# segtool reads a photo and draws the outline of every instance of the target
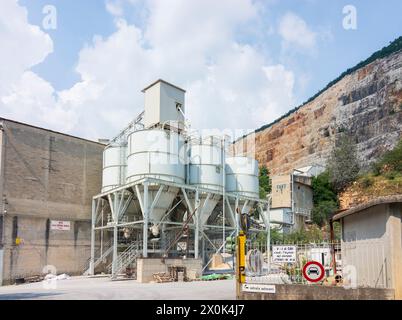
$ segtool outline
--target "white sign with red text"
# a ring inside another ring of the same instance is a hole
[[[51,230],[64,231],[70,231],[71,227],[71,225],[70,221],[56,221],[52,220],[51,223],[50,228]]]

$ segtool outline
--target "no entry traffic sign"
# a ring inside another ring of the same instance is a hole
[[[325,273],[323,265],[321,263],[314,261],[309,261],[303,268],[303,274],[304,278],[310,282],[317,282],[321,281],[324,277]]]

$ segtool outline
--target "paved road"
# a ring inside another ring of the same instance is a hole
[[[228,280],[166,283],[162,284],[142,284],[132,280],[118,281],[112,281],[108,278],[98,278],[74,277],[67,280],[57,280],[57,288],[46,288],[43,283],[37,283],[18,285],[0,287],[0,300],[19,300],[23,299],[36,300],[103,300],[101,299],[112,300],[126,299],[133,300],[197,300],[211,299],[224,300],[231,300],[235,299],[235,280]]]

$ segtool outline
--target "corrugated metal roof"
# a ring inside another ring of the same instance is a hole
[[[402,195],[394,195],[390,196],[382,196],[362,204],[361,204],[349,209],[340,211],[335,215],[333,216],[332,220],[335,221],[340,219],[346,216],[357,213],[368,208],[378,205],[392,203],[402,203]]]

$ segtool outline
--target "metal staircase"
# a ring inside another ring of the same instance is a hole
[[[141,253],[139,245],[140,244],[136,241],[129,245],[123,252],[119,253],[118,258],[116,262],[116,274],[117,274],[123,270],[135,261],[137,257],[139,257]],[[113,262],[112,261],[107,268],[107,270],[111,275],[112,271]]]
[[[100,249],[99,247],[95,253],[95,257],[99,255],[101,256],[99,258],[95,258],[94,266],[94,270],[101,262],[103,262],[106,257],[113,251],[112,241],[110,239],[104,246],[109,248],[100,255]],[[90,266],[91,258],[89,258],[86,264],[85,270],[83,274],[85,276],[90,275]]]

